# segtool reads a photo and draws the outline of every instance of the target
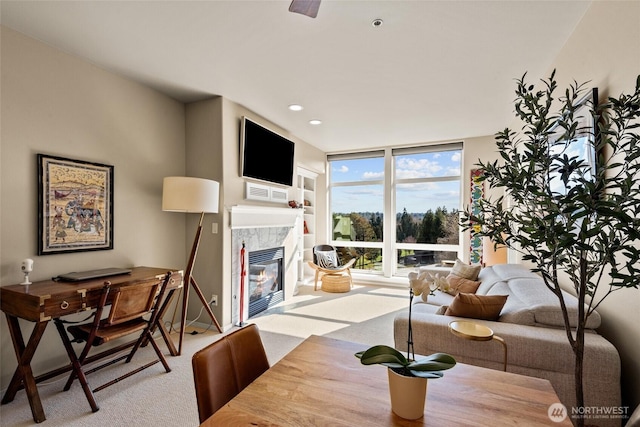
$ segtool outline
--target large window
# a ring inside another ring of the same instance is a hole
[[[396,262],[392,274],[405,276],[417,267],[456,260],[459,251],[460,235],[458,223],[458,211],[461,206],[461,167],[462,149],[461,144],[450,144],[392,150],[394,173],[394,210],[396,221],[395,240]]]
[[[420,266],[437,264],[447,260],[455,260],[459,253],[460,245],[458,223],[458,211],[461,206],[461,166],[462,144],[457,143],[370,152],[328,156],[330,185],[331,239],[344,261],[353,257],[358,258],[353,268],[387,276],[405,276]]]
[[[334,156],[330,163],[330,174],[331,236],[333,243],[337,247],[343,262],[351,258],[357,258],[353,268],[362,270],[382,272],[383,268],[383,249],[385,198],[385,162],[384,151],[379,151],[353,156]]]

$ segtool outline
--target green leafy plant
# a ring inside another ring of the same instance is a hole
[[[574,83],[556,99],[557,84],[554,71],[548,79],[542,80],[542,90],[525,81],[526,73],[517,83],[515,106],[516,116],[522,121],[522,132],[516,133],[507,128],[496,136],[499,160],[477,164],[484,172],[483,178],[491,188],[504,189],[504,196],[481,201],[479,213],[464,212],[460,223],[467,231],[473,222],[481,227],[480,236],[490,236],[496,244],[503,245],[522,254],[522,259],[531,263],[533,271],[541,275],[547,287],[558,297],[563,316],[567,338],[575,356],[575,374],[576,404],[584,408],[582,374],[583,366],[585,327],[587,319],[609,294],[627,288],[638,288],[640,283],[640,138],[638,133],[640,112],[640,75],[633,93],[623,94],[600,105],[580,105],[587,85]],[[585,134],[589,132],[597,153],[595,169],[569,150],[570,143]],[[579,300],[577,326],[571,327],[561,287],[563,282]],[[597,131],[581,126],[585,109],[597,125]]]
[[[397,373],[404,376],[411,376],[432,379],[443,377],[443,371],[452,368],[456,363],[455,359],[450,355],[443,353],[435,353],[429,356],[416,360],[409,360],[399,351],[391,347],[384,345],[376,345],[364,351],[356,353],[355,356],[360,358],[362,364],[367,365],[380,364],[392,369]]]

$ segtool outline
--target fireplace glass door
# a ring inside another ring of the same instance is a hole
[[[283,301],[284,289],[283,261],[284,255],[284,247],[275,248],[249,252],[249,276],[248,285],[249,307],[249,317],[253,316],[282,301]]]

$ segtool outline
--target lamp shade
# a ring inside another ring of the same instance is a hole
[[[490,266],[498,264],[507,264],[507,247],[499,244],[494,248],[495,243],[488,237],[484,237],[483,242],[483,262],[485,266]]]
[[[196,213],[217,213],[219,204],[219,183],[215,181],[206,179],[190,177],[165,177],[163,180],[163,187],[162,210],[166,211]]]

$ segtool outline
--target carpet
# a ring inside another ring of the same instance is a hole
[[[213,329],[193,335],[185,334],[182,355],[178,357],[167,357],[172,372],[166,373],[160,363],[94,394],[101,410],[93,414],[77,380],[68,392],[61,391],[68,376],[62,376],[38,385],[47,420],[41,425],[50,426],[174,426],[179,427],[199,425],[191,364],[191,358],[194,353],[222,336]],[[393,345],[393,319],[396,313],[408,307],[408,289],[356,285],[349,293],[329,293],[313,290],[313,286],[300,286],[296,296],[250,319],[247,323],[258,324],[269,362],[273,365],[310,335],[321,335],[361,343],[364,349],[375,344]],[[30,426],[34,424],[25,391],[19,391],[13,402],[0,406],[0,425],[10,427]],[[88,376],[90,386],[95,387],[132,369],[154,359],[153,349],[148,347],[139,350],[130,365],[118,363]]]

